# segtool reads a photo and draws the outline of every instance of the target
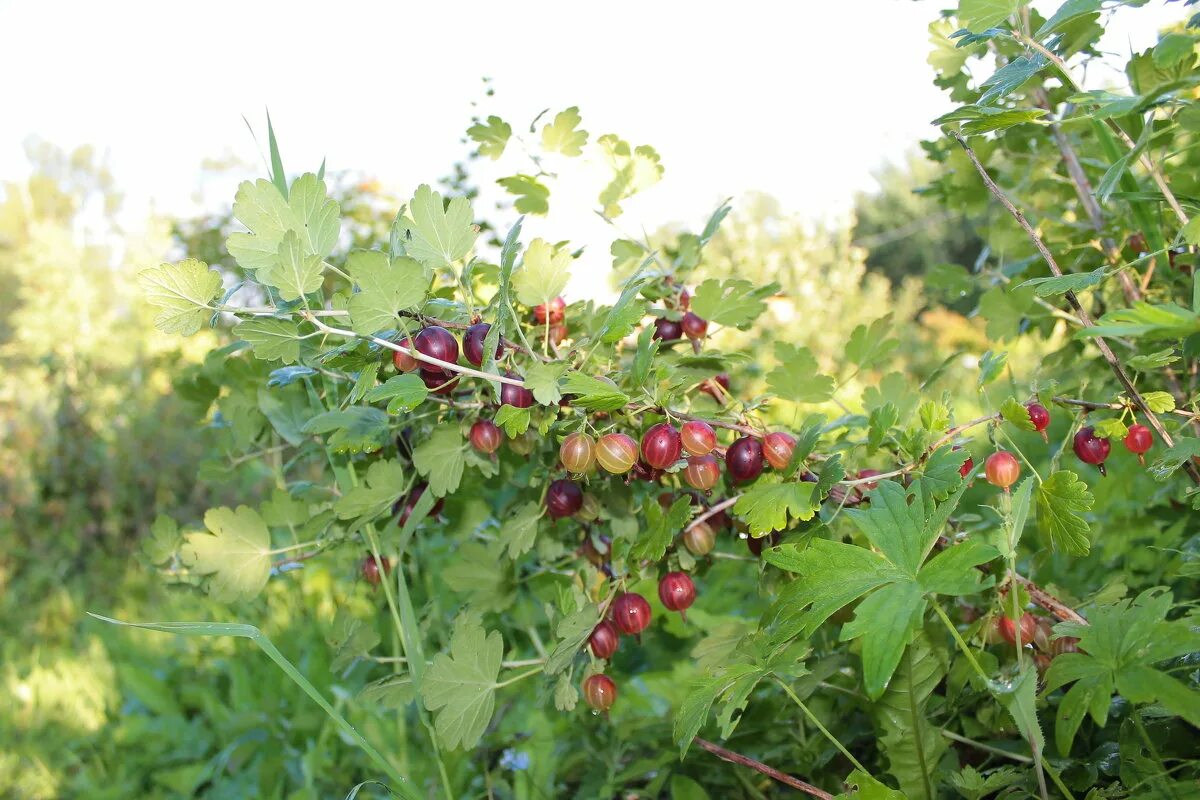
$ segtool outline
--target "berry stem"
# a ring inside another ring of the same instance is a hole
[[[527,671],[505,681],[494,684],[493,688],[498,689],[518,682],[532,676],[543,672],[543,667],[539,665],[538,667]]]
[[[1015,442],[1001,427],[997,427],[997,431],[1007,440],[1009,444],[1021,459],[1029,468],[1040,484],[1044,482],[1031,461],[1028,459]]]

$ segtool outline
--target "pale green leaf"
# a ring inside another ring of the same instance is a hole
[[[542,130],[542,148],[549,152],[558,152],[568,156],[579,156],[588,138],[588,131],[579,129],[581,118],[578,107],[573,106],[562,111],[555,115],[553,122],[544,126]]]
[[[470,251],[478,234],[474,224],[470,202],[464,197],[455,197],[445,206],[441,195],[425,183],[418,188],[407,209],[406,214],[397,221],[402,245],[406,254],[432,269],[444,268],[465,257]]]
[[[499,117],[491,114],[485,122],[478,122],[467,129],[467,134],[471,139],[479,144],[479,153],[493,160],[499,159],[503,153],[512,132],[511,126]]]
[[[300,347],[300,332],[297,324],[289,320],[262,318],[243,321],[237,325],[234,331],[237,336],[251,345],[256,358],[267,360],[279,360],[286,364],[291,364],[298,360]]]
[[[1061,470],[1051,475],[1039,486],[1037,498],[1043,527],[1050,539],[1052,547],[1072,555],[1082,556],[1087,554],[1090,548],[1088,522],[1080,515],[1092,509],[1093,498],[1086,485],[1076,474],[1068,470]]]
[[[828,400],[832,395],[835,383],[832,377],[820,374],[818,362],[807,347],[800,347],[784,342],[775,342],[775,356],[778,363],[767,376],[769,390],[782,399],[798,403],[819,403]]]
[[[420,474],[427,479],[429,490],[438,498],[457,490],[462,476],[465,464],[464,453],[464,439],[457,425],[443,424],[435,428],[429,436],[414,449],[412,458],[413,464]]]
[[[494,712],[496,687],[503,656],[504,643],[499,631],[486,632],[476,617],[463,615],[456,621],[448,653],[436,654],[419,689],[426,708],[435,713],[434,726],[441,741],[450,749],[471,749],[481,739]]]
[[[428,394],[428,390],[421,378],[413,373],[392,376],[384,383],[374,387],[365,394],[365,399],[372,403],[388,400],[387,410],[389,414],[397,414],[403,411],[411,411],[423,402]]]
[[[773,531],[786,529],[790,517],[800,520],[811,520],[819,507],[819,500],[815,494],[816,485],[812,483],[791,481],[781,482],[778,476],[772,474],[763,476],[739,496],[733,510],[736,515],[746,521],[751,535],[761,536]]]
[[[207,264],[195,259],[186,259],[177,263],[165,263],[142,270],[138,275],[139,282],[150,304],[162,309],[155,318],[155,326],[164,333],[176,333],[186,336],[196,333],[208,320],[214,304],[220,297],[222,282],[219,273],[208,268]]]
[[[199,574],[207,576],[206,587],[210,595],[219,602],[231,602],[251,599],[259,594],[267,582],[271,570],[270,537],[268,528],[257,511],[247,506],[240,506],[235,510],[224,507],[210,509],[205,516],[205,524],[209,532],[196,532],[187,535],[181,550],[181,557],[185,565]]]
[[[765,287],[757,287],[749,281],[737,278],[721,280],[711,278],[698,285],[691,299],[691,311],[714,324],[744,328],[754,322],[766,308],[765,299],[780,290],[777,284],[771,284]]]
[[[525,253],[522,266],[512,277],[512,285],[518,300],[529,307],[547,303],[562,294],[570,278],[570,267],[573,260],[569,250],[562,248],[556,252],[553,245],[538,237],[529,243]]]

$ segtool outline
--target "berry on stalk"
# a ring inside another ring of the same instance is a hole
[[[1036,432],[1040,433],[1044,441],[1048,441],[1048,436],[1046,430],[1050,422],[1050,416],[1048,410],[1043,406],[1036,402],[1031,402],[1025,406],[1030,418]]]
[[[1141,466],[1145,465],[1144,454],[1152,447],[1153,439],[1150,429],[1140,424],[1135,424],[1129,427],[1127,434],[1123,439],[1123,443],[1127,450],[1137,455]]]
[[[397,350],[393,352],[393,364],[398,371],[408,373],[418,368],[419,362],[410,353]],[[409,339],[406,338],[397,343],[402,347],[411,349],[412,345]]]
[[[865,479],[874,478],[882,474],[881,471],[873,469],[862,469],[857,472],[856,478],[860,480]],[[859,491],[861,495],[867,492],[872,491],[878,487],[878,481],[870,481],[859,485]]]
[[[693,312],[687,311],[683,316],[679,324],[682,333],[692,340],[700,340],[704,338],[707,332],[708,322]]]
[[[639,635],[649,624],[651,620],[651,608],[648,602],[639,594],[626,592],[617,596],[612,606],[612,615],[614,623],[624,633],[628,635]]]
[[[701,557],[711,552],[715,545],[715,533],[711,525],[706,521],[701,521],[685,529],[681,538],[688,551],[694,556]]]
[[[584,680],[582,687],[582,693],[588,705],[596,711],[607,714],[608,710],[613,706],[617,693],[617,688],[614,682],[607,676],[603,674],[593,674]]]
[[[757,438],[746,436],[736,440],[727,450],[725,458],[727,467],[731,476],[737,481],[744,482],[753,480],[759,476],[763,470],[764,458],[763,447]]]
[[[681,438],[679,432],[671,425],[665,422],[656,424],[647,430],[641,439],[641,453],[643,458],[650,467],[657,469],[665,469],[675,463],[680,458],[681,444]]]
[[[711,378],[706,380],[699,385],[699,390],[709,395],[718,403],[724,405],[729,398],[730,380],[728,373],[720,373]]]
[[[492,454],[499,448],[502,442],[502,431],[490,420],[480,419],[473,424],[470,430],[470,441],[473,448],[479,452],[486,454]]]
[[[591,469],[595,459],[595,442],[589,434],[581,432],[575,432],[566,436],[560,446],[560,460],[569,473],[578,475],[585,473]]]
[[[713,455],[690,457],[684,472],[684,480],[693,488],[707,493],[716,485],[720,477],[719,463]]]
[[[390,560],[382,555],[377,563],[373,555],[368,554],[364,559],[361,565],[361,573],[364,580],[369,584],[376,587],[381,581],[381,576],[379,568],[382,564],[384,574],[390,574],[391,567]]]
[[[444,328],[435,325],[426,327],[416,334],[413,341],[415,349],[423,355],[453,364],[458,360],[459,350],[458,342],[450,332]],[[445,372],[444,368],[437,365],[427,363],[422,365],[422,370],[428,372]]]
[[[429,371],[422,368],[419,374],[427,389],[436,394],[446,394],[452,392],[458,381],[458,374],[448,373],[440,370],[436,371]]]
[[[680,323],[663,317],[655,318],[654,325],[654,332],[652,336],[653,339],[665,341],[673,341],[683,338],[683,329]]]
[[[1032,614],[1024,613],[1019,621],[1021,645],[1027,645],[1032,643],[1037,632],[1037,620]],[[1017,630],[1017,623],[1007,616],[1000,616],[997,621],[997,628],[1002,638],[1010,644],[1016,644]]]
[[[477,323],[467,328],[463,338],[463,352],[468,362],[477,367],[481,367],[484,360],[484,344],[491,326],[487,323]],[[503,351],[503,346],[498,340],[494,357],[499,358]]]
[[[623,474],[632,469],[638,458],[638,445],[629,435],[622,433],[609,433],[601,437],[596,446],[595,457],[598,464],[606,471],[613,474]]]
[[[502,383],[500,395],[502,404],[512,406],[516,408],[530,408],[534,403],[534,397],[532,392],[523,386]],[[517,379],[521,377],[510,371],[506,371],[506,377]]]
[[[1085,463],[1097,466],[1102,476],[1106,474],[1105,462],[1111,450],[1111,444],[1108,439],[1097,437],[1092,426],[1086,426],[1076,433],[1073,442],[1073,449],[1078,458]]]
[[[598,658],[607,660],[616,652],[619,646],[619,632],[612,622],[605,620],[601,620],[590,635],[588,642],[593,654]]]
[[[708,423],[698,420],[691,420],[684,423],[680,431],[681,444],[684,451],[693,456],[704,456],[711,452],[716,446],[717,441],[714,430]]]
[[[768,464],[775,469],[786,469],[790,463],[796,446],[796,440],[790,435],[783,432],[774,432],[766,435],[763,439],[762,445],[764,456]]]
[[[565,309],[566,305],[564,299],[560,296],[556,297],[547,304],[538,305],[532,308],[536,323],[540,325],[545,325],[548,320],[551,325],[559,324],[563,322],[565,318]]]
[[[985,474],[988,482],[1008,492],[1010,487],[1016,482],[1020,475],[1021,467],[1016,457],[1006,451],[998,451],[987,458],[985,462]]]
[[[560,479],[552,482],[547,492],[545,503],[550,517],[555,520],[575,514],[583,507],[583,493],[579,486],[570,480]]]
[[[684,572],[670,572],[661,579],[658,586],[659,597],[665,608],[671,611],[679,611],[682,618],[686,623],[686,610],[694,603],[696,592],[694,584],[690,577]]]

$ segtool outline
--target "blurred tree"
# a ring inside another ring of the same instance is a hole
[[[922,276],[939,264],[954,264],[970,269],[983,250],[983,243],[964,214],[942,207],[936,198],[927,195],[925,187],[942,175],[937,165],[919,155],[912,155],[904,164],[888,164],[876,173],[878,187],[875,191],[857,193],[855,201],[855,221],[852,238],[854,244],[867,249],[866,265],[869,270],[885,275],[896,285],[905,278]]]

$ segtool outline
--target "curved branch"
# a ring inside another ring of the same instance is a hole
[[[833,796],[813,785],[793,777],[763,763],[744,755],[729,750],[704,739],[697,737],[693,741],[698,746],[707,751],[728,762],[748,767],[779,782],[822,800],[833,800]]]

